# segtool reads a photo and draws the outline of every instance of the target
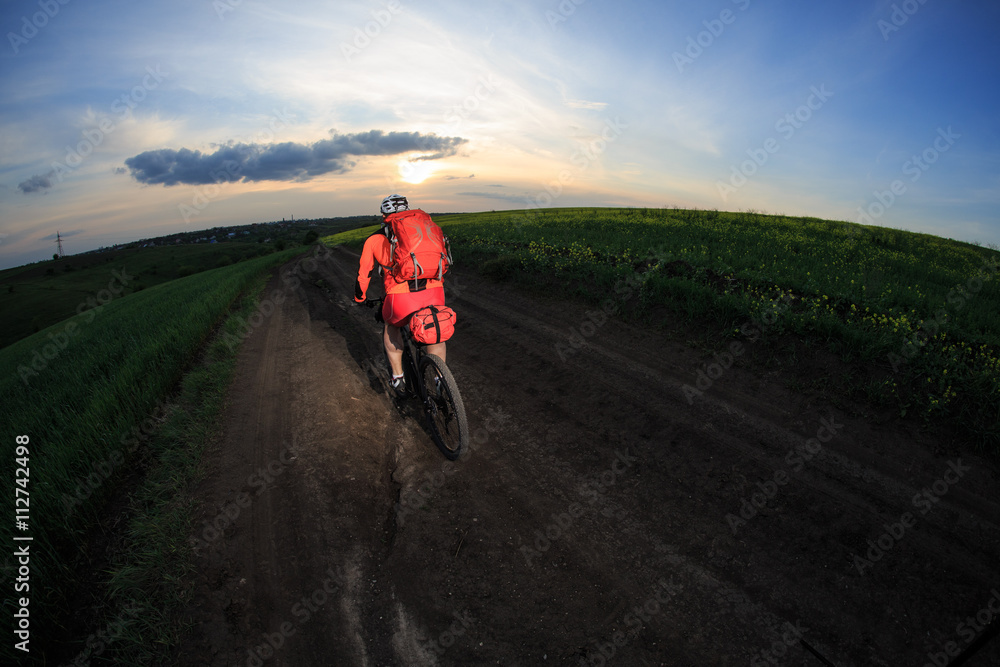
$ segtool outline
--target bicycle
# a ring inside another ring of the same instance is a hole
[[[403,369],[408,395],[412,388],[423,407],[428,431],[436,445],[448,460],[457,460],[468,446],[469,430],[465,409],[456,381],[444,361],[435,355],[425,352],[423,344],[413,339],[406,320],[400,327],[403,340]],[[381,315],[383,299],[366,299],[364,303],[368,308],[376,308],[375,321],[383,322]],[[388,359],[383,350],[386,366]]]

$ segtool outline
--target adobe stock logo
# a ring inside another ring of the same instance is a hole
[[[914,15],[919,11],[922,5],[926,4],[927,0],[905,0],[900,4],[893,4],[889,22],[884,19],[880,19],[877,24],[884,41],[888,41],[891,34],[900,30],[909,20]]]
[[[358,55],[372,43],[390,24],[395,16],[401,12],[402,8],[398,0],[390,0],[383,9],[371,11],[372,20],[367,22],[363,28],[355,27],[352,45],[342,41],[339,46],[342,54],[349,64],[352,58]]]
[[[771,156],[779,152],[783,145],[773,136],[765,140],[760,147],[747,149],[746,153],[749,158],[738,165],[731,165],[731,173],[728,183],[720,180],[715,183],[723,203],[740,188],[747,184],[749,178],[753,176],[770,161]],[[775,131],[781,135],[785,141],[789,141],[828,101],[835,94],[822,84],[818,86],[810,86],[810,93],[805,102],[794,110],[777,119],[774,126]]]
[[[693,63],[697,59],[720,38],[727,26],[732,24],[736,21],[738,14],[729,9],[723,9],[717,17],[710,20],[703,20],[702,25],[706,28],[693,36],[688,36],[687,45],[683,53],[675,51],[672,56],[679,73],[683,73],[685,68]],[[732,0],[738,7],[740,11],[745,11],[750,5],[750,0]]]
[[[918,154],[914,154],[903,165],[901,169],[903,175],[908,176],[911,183],[916,183],[940,158],[944,153],[950,150],[961,136],[953,131],[950,125],[946,130],[939,127],[937,131],[938,135],[931,144]],[[867,205],[857,209],[858,213],[856,220],[858,224],[872,225],[880,218],[904,195],[908,192],[908,186],[902,179],[895,179],[886,191],[873,191],[874,200]]]
[[[15,55],[19,53],[20,47],[26,44],[38,34],[40,30],[45,28],[49,23],[60,11],[61,5],[66,5],[70,0],[40,0],[37,4],[42,11],[35,12],[31,17],[22,16],[21,30],[17,33],[11,31],[6,34]]]
[[[577,6],[581,5],[587,0],[562,0],[557,7],[558,13],[551,10],[545,11],[545,17],[551,29],[555,29],[559,24],[565,22],[575,13]]]

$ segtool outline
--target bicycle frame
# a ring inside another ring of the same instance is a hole
[[[422,403],[426,405],[428,398],[426,388],[423,383],[419,381],[420,375],[420,361],[424,354],[425,345],[414,341],[406,322],[399,327],[403,342],[403,357],[404,373],[408,387],[419,388],[418,397]]]
[[[399,328],[403,343],[402,362],[406,388],[410,388],[421,403],[432,439],[445,456],[452,460],[456,460],[467,447],[469,436],[468,422],[461,396],[453,375],[443,360],[424,351],[425,345],[413,339],[406,321]],[[365,303],[370,306],[378,305],[379,309],[376,319],[381,322],[381,299]],[[428,379],[433,379],[433,396],[428,388]]]
[[[398,328],[403,341],[402,351],[403,355],[403,371],[406,378],[407,386],[413,387],[420,386],[419,397],[422,403],[426,401],[426,389],[418,381],[420,360],[423,356],[423,349],[424,345],[414,340],[410,332],[407,319],[402,322]],[[385,323],[381,318],[381,309],[384,298],[371,301],[371,307],[375,308],[377,313],[376,320]]]

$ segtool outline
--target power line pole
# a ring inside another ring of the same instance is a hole
[[[63,257],[64,253],[59,232],[57,232],[57,243],[58,253],[59,257]]]

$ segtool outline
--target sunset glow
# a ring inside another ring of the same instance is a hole
[[[69,253],[179,231],[278,219],[290,213],[306,218],[372,213],[381,197],[396,190],[437,211],[503,210],[539,206],[671,206],[760,211],[864,222],[986,243],[1000,243],[1000,135],[996,131],[997,87],[987,85],[1000,52],[990,30],[1000,15],[996,3],[913,3],[914,12],[900,16],[889,1],[774,6],[749,0],[720,0],[720,4],[630,2],[338,3],[298,0],[292,2],[56,3],[58,13],[34,27],[38,3],[18,0],[0,9],[6,42],[0,53],[0,267],[51,257],[57,230]]]

